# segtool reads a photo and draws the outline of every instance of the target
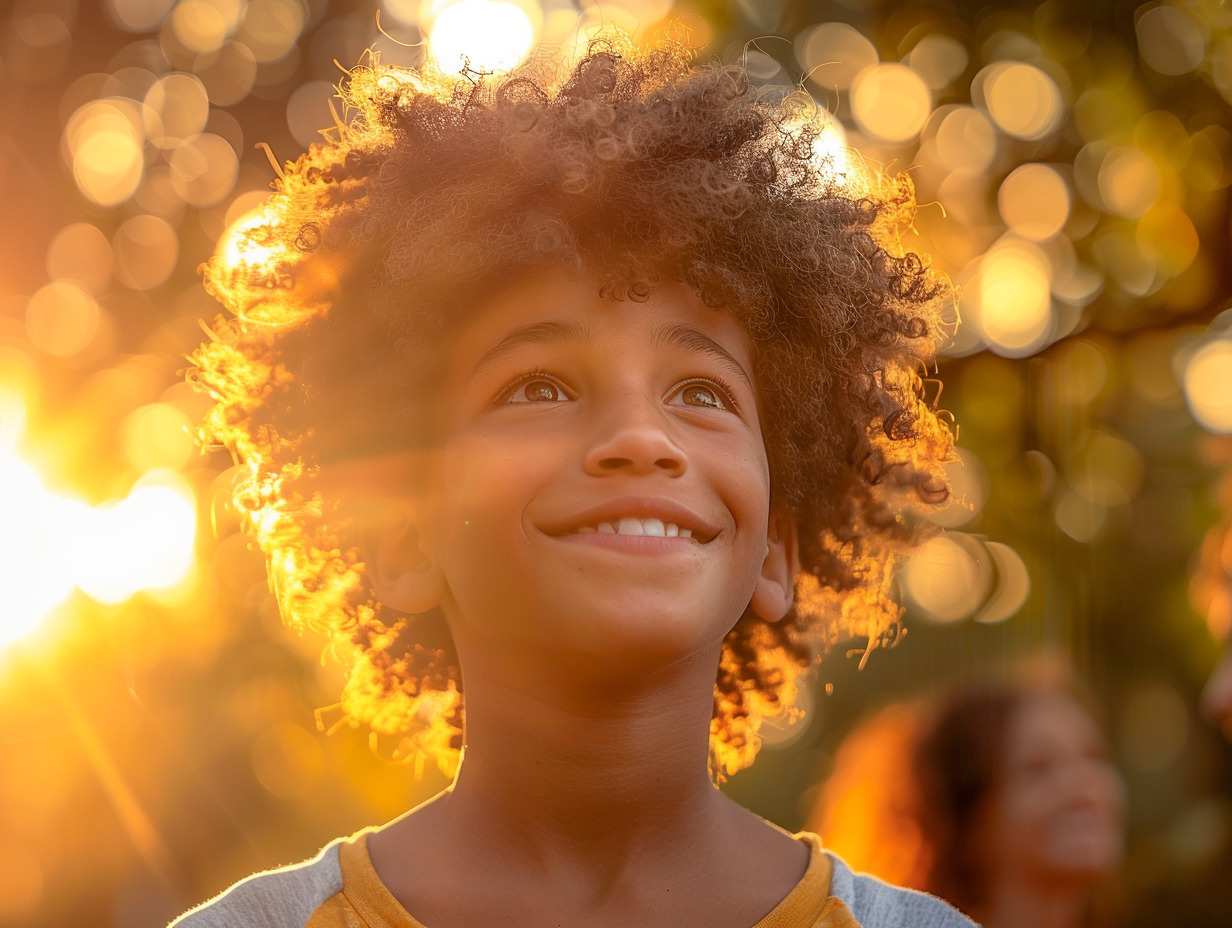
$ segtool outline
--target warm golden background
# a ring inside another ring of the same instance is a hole
[[[514,65],[530,46],[565,50],[601,21],[648,31],[676,19],[705,58],[746,59],[764,94],[805,90],[834,115],[833,140],[914,178],[921,204],[914,241],[964,287],[963,327],[940,367],[964,459],[953,475],[965,503],[938,516],[949,529],[902,572],[911,635],[860,671],[839,651],[819,668],[806,723],[774,732],[759,765],[725,787],[760,812],[796,828],[839,739],[861,713],[935,681],[977,680],[999,661],[1048,647],[1068,657],[1096,692],[1131,799],[1130,850],[1122,881],[1125,926],[1226,926],[1232,909],[1232,750],[1198,717],[1196,695],[1228,630],[1228,603],[1188,595],[1203,534],[1222,518],[1217,479],[1232,457],[1214,436],[1232,431],[1232,315],[1222,314],[1232,298],[1232,8],[1217,0],[1030,2],[843,0],[613,0],[603,5],[563,0],[9,0],[0,6],[0,772],[0,925],[154,927],[249,871],[305,857],[333,836],[389,818],[443,786],[438,774],[384,762],[357,730],[322,734],[339,682],[317,643],[281,629],[262,571],[226,504],[230,461],[196,447],[191,434],[204,402],[180,381],[185,359],[215,311],[194,273],[223,229],[265,194],[277,161],[295,158],[331,121],[331,85],[372,46],[389,62],[417,63],[427,53],[454,67],[465,50],[476,69]]]

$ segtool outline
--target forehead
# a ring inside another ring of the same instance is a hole
[[[626,346],[644,350],[672,349],[709,355],[721,363],[740,368],[732,373],[752,382],[752,343],[744,324],[730,314],[706,306],[689,287],[674,281],[656,282],[645,301],[620,300],[607,293],[594,277],[556,267],[531,271],[486,296],[475,305],[450,354],[451,368],[463,375],[530,346],[555,343],[600,344],[618,333]]]
[[[1080,703],[1070,696],[1060,693],[1042,693],[1026,698],[1011,719],[1008,751],[1013,755],[1050,746],[1101,741],[1102,735],[1090,715]]]

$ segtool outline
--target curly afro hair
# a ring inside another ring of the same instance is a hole
[[[216,399],[202,438],[225,445],[246,471],[237,500],[268,559],[271,582],[287,622],[326,633],[349,673],[339,708],[344,720],[400,739],[394,753],[454,769],[461,740],[462,703],[456,658],[438,616],[402,616],[378,602],[366,580],[353,505],[366,471],[429,440],[424,379],[481,296],[537,265],[585,267],[613,300],[643,301],[658,280],[682,281],[709,306],[739,318],[750,334],[775,501],[795,515],[803,567],[791,616],[772,625],[747,612],[726,639],[717,678],[711,734],[713,772],[720,778],[753,762],[761,718],[792,709],[799,675],[842,635],[867,636],[866,653],[899,637],[900,609],[890,593],[893,557],[913,544],[922,526],[910,514],[910,498],[937,505],[949,496],[942,465],[953,456],[951,430],[926,397],[934,349],[952,321],[953,295],[947,283],[896,242],[915,210],[909,179],[886,177],[822,145],[823,115],[804,93],[771,100],[754,91],[742,67],[694,66],[689,50],[667,39],[645,49],[611,32],[598,35],[571,69],[536,61],[508,75],[450,78],[433,70],[386,67],[374,59],[351,71],[340,89],[346,112],[335,132],[285,169],[266,205],[230,230],[204,272],[207,287],[229,310],[194,356],[190,376]]]

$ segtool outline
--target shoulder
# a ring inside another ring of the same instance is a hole
[[[944,901],[928,894],[893,886],[869,875],[853,873],[844,861],[830,853],[833,867],[831,881],[831,895],[840,898],[863,928],[975,928],[975,923]]]
[[[171,928],[294,928],[303,928],[315,910],[332,896],[341,891],[343,882],[339,858],[340,839],[329,844],[313,859],[294,865],[256,874],[237,883],[213,899],[193,909],[172,923]]]

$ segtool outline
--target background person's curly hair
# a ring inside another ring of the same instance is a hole
[[[454,331],[487,294],[535,265],[583,266],[613,300],[644,301],[658,279],[682,280],[708,305],[738,317],[750,332],[775,501],[796,517],[803,566],[793,615],[773,625],[746,614],[727,638],[717,680],[711,742],[717,775],[747,766],[756,754],[759,719],[792,705],[798,674],[841,634],[867,635],[870,649],[897,638],[900,610],[888,591],[893,553],[912,543],[917,528],[901,515],[903,491],[935,504],[949,494],[940,466],[952,455],[950,431],[925,398],[927,369],[953,299],[948,287],[894,241],[915,208],[909,180],[888,179],[820,155],[818,119],[806,96],[761,100],[739,67],[693,68],[689,51],[671,42],[640,51],[621,35],[593,39],[585,57],[566,73],[540,62],[503,77],[457,78],[372,64],[354,69],[342,86],[347,123],[285,170],[266,206],[231,232],[205,270],[207,286],[232,312],[194,356],[194,376],[218,401],[205,425],[205,439],[224,443],[251,474],[238,498],[266,555],[282,613],[291,624],[327,632],[350,673],[340,706],[346,719],[401,738],[399,752],[454,767],[460,738],[459,676],[447,636],[430,617],[399,615],[376,601],[364,577],[354,513],[339,499],[363,494],[357,461],[388,460],[431,442],[431,379]]]

